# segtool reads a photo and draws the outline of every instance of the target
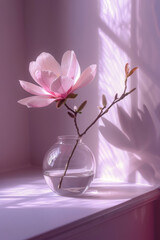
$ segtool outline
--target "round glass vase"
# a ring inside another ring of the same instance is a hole
[[[57,143],[54,144],[45,155],[43,163],[43,174],[46,182],[51,189],[51,190],[55,192],[59,195],[66,196],[70,196],[70,197],[79,195],[85,192],[88,188],[94,177],[96,168],[95,159],[93,154],[89,148],[82,142],[82,138],[78,140],[77,136],[71,136],[59,136]],[[68,161],[70,161],[67,169],[66,174],[64,174]],[[77,145],[75,149],[76,142]],[[74,147],[75,151],[73,152]]]

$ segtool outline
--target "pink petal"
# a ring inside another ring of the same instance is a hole
[[[65,76],[62,76],[58,78],[52,83],[51,87],[51,91],[56,92],[54,93],[64,94],[68,94],[68,91],[72,88],[73,84],[73,79],[71,79]]]
[[[80,88],[90,83],[94,78],[96,74],[96,70],[97,66],[95,65],[91,65],[83,71],[80,77],[77,81],[75,85],[73,86],[72,91],[73,91],[78,88]]]
[[[66,76],[72,79],[75,79],[75,81],[79,78],[80,74],[80,67],[75,54],[74,51],[66,51],[63,56],[62,58],[61,67],[61,75]]]
[[[20,84],[24,90],[34,95],[44,95],[48,94],[44,89],[36,85],[29,82],[24,81],[20,80],[20,82],[19,80]]]
[[[41,68],[42,71],[52,71],[55,75],[59,76],[61,73],[61,69],[59,64],[51,54],[43,52],[44,53],[42,53],[37,57],[36,62]]]
[[[35,75],[36,71],[40,70],[39,71],[41,70],[41,68],[35,61],[31,61],[33,62],[30,62],[29,67],[29,71],[33,79],[38,83]]]
[[[53,72],[49,71],[36,71],[35,74],[35,78],[37,83],[41,86],[47,91],[50,92],[51,86],[53,82],[54,82],[57,77]]]
[[[25,105],[29,108],[36,107],[38,108],[39,107],[43,107],[47,106],[52,103],[52,102],[56,100],[56,99],[51,98],[44,96],[30,96],[32,97],[28,97],[20,100],[17,102],[23,105]]]

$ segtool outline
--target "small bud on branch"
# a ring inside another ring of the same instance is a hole
[[[125,72],[126,78],[127,78],[133,74],[138,68],[139,67],[134,67],[133,70],[132,68],[130,72],[129,66],[128,62],[125,66]]]
[[[84,101],[79,107],[77,111],[77,112],[81,112],[83,108],[84,108],[87,103],[87,101]]]
[[[63,99],[56,102],[56,107],[59,108],[64,104],[65,104],[66,100],[67,99]]]
[[[67,97],[67,99],[73,99],[77,97],[78,95],[79,94],[70,93]]]
[[[116,92],[114,99],[114,100],[118,99],[118,94]]]
[[[69,112],[67,112],[70,117],[73,118],[75,117],[73,113]]]
[[[104,94],[102,96],[102,103],[105,108],[107,105],[107,100]]]
[[[126,77],[128,77],[129,71],[129,65],[128,62],[125,66],[125,73]]]
[[[136,67],[134,68],[129,72],[128,77],[132,75],[138,68],[139,67]]]

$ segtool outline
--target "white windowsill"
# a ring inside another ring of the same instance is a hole
[[[7,174],[3,174],[0,178],[0,239],[7,240],[38,239],[69,239],[73,234],[77,234],[85,230],[89,227],[93,227],[100,223],[113,219],[143,205],[158,199],[160,196],[159,188],[150,186],[129,184],[108,184],[96,179],[90,189],[80,198],[71,198],[56,196],[47,186],[43,178],[41,171],[37,169],[27,169],[25,170],[17,171]]]

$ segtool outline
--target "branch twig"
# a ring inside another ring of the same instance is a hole
[[[87,131],[101,118],[104,114],[108,113],[111,107],[122,100],[123,99],[128,95],[132,93],[136,88],[134,88],[128,92],[126,92],[127,90],[127,82],[128,78],[131,74],[129,76],[129,73],[127,77],[127,74],[125,80],[124,85],[124,89],[122,94],[119,98],[117,97],[118,95],[116,94],[113,101],[112,102],[108,107],[104,106],[101,108],[100,112],[93,122],[81,133],[80,133],[77,121],[77,114],[79,113],[71,109],[66,103],[64,104],[67,109],[73,114],[74,122],[78,137],[72,151],[70,156],[66,164],[63,176],[61,178],[58,187],[60,189],[62,185],[63,179],[65,176],[69,166],[70,162],[71,159],[75,151],[81,137],[86,134]],[[130,73],[132,72],[132,73],[138,68],[133,68]]]
[[[75,144],[70,156],[66,164],[63,176],[60,178],[60,183],[59,181],[58,189],[60,189],[63,181],[63,179],[65,176],[69,166],[70,161],[75,151],[80,139],[79,138],[76,140],[76,144]]]

